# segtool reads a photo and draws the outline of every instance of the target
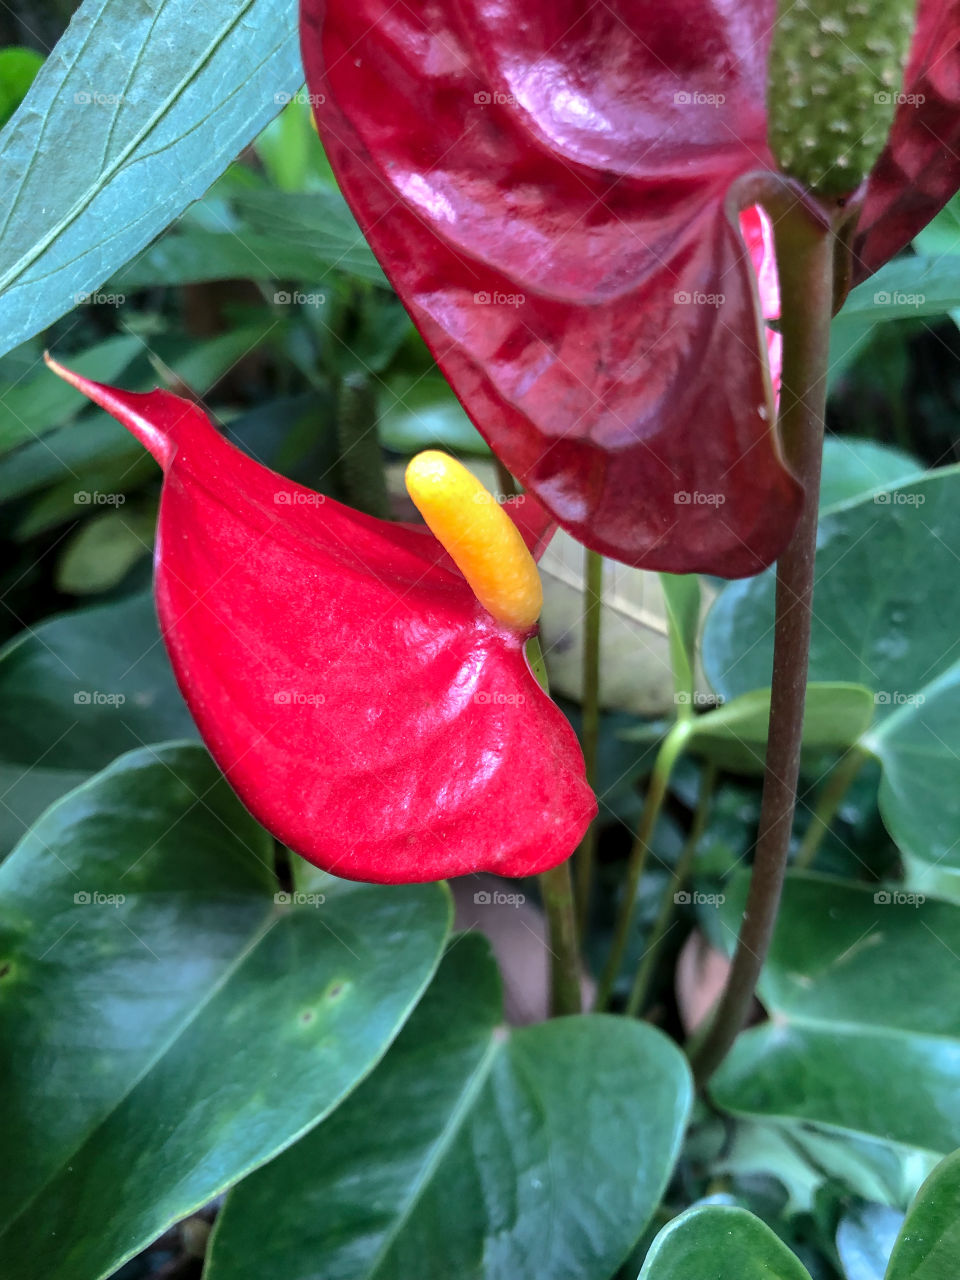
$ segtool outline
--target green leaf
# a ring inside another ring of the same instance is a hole
[[[94,594],[106,591],[119,584],[136,562],[151,553],[156,519],[156,510],[128,511],[114,509],[90,519],[68,540],[57,566],[55,581],[58,590],[75,595]]]
[[[661,575],[605,559],[603,569],[603,598],[600,629],[600,693],[602,706],[646,716],[675,715],[677,708],[664,586]],[[582,658],[585,549],[562,529],[553,536],[539,564],[544,588],[544,609],[541,621],[541,637],[553,692],[578,700],[582,695],[583,662]],[[701,583],[703,596],[712,597],[712,586]],[[693,700],[700,706],[698,689]]]
[[[385,286],[386,280],[343,198],[334,190],[305,194],[255,190],[230,193],[238,217],[227,224],[221,214],[208,220],[220,226],[182,225],[172,230],[127,265],[115,278],[115,287],[128,290],[162,285],[179,285],[226,278],[307,281],[320,285],[334,272]]]
[[[885,1280],[955,1280],[960,1249],[960,1151],[955,1151],[939,1164],[920,1189],[903,1225],[889,1261]]]
[[[195,735],[192,721],[176,686],[159,634],[151,593],[143,592],[125,599],[51,618],[8,644],[0,653],[0,752],[7,762],[89,772],[109,763],[120,753],[148,742]]]
[[[878,802],[885,825],[902,852],[911,860],[911,884],[928,892],[948,891],[954,897],[960,888],[960,849],[956,848],[960,819],[960,661],[887,717],[874,734],[867,734],[864,744],[880,758],[883,768]]]
[[[696,651],[701,609],[701,596],[700,581],[698,575],[677,575],[661,573],[660,580],[669,628],[670,653],[676,700],[683,705],[692,706],[696,683]]]
[[[412,454],[427,448],[439,447],[456,452],[488,457],[490,451],[442,376],[436,373],[419,376],[398,375],[387,382],[377,429],[380,441],[387,448],[399,454]]]
[[[877,724],[862,740],[885,766],[879,799],[884,822],[903,851],[922,866],[914,878],[936,863],[952,877],[960,868],[960,848],[954,840],[960,817],[960,654],[957,649],[955,619],[944,587],[954,579],[960,552],[960,467],[945,468],[825,513],[820,524],[810,670],[813,681],[852,681],[873,690]],[[727,699],[769,678],[775,581],[767,572],[754,580],[729,584],[707,617],[702,658],[710,680]],[[932,891],[935,881],[923,878],[917,885]]]
[[[13,46],[0,50],[0,128],[6,123],[20,104],[44,62],[43,56],[32,49]]]
[[[711,1084],[713,1098],[722,1108],[755,1119],[761,1118],[799,1136],[810,1128],[912,1147],[941,1155],[960,1145],[960,1120],[955,1103],[960,1086],[960,1009],[954,996],[960,977],[960,906],[920,895],[850,883],[812,874],[793,874],[788,880],[771,950],[758,992],[771,1020],[742,1034]],[[717,943],[731,949],[745,898],[747,878],[739,875],[731,882],[714,931]]]
[[[691,1097],[685,1060],[666,1038],[646,1025],[600,1015],[560,1019],[505,1035],[497,1029],[501,1016],[499,979],[484,940],[467,934],[452,945],[430,989],[380,1068],[331,1119],[230,1195],[214,1235],[207,1280],[259,1280],[268,1275],[293,1280],[389,1280],[503,1280],[536,1275],[558,1280],[607,1280],[627,1253],[659,1202],[676,1155]]]
[[[929,224],[918,233],[913,242],[918,253],[929,258],[937,258],[945,254],[960,254],[960,202],[955,195]]]
[[[61,426],[76,415],[88,402],[84,396],[66,383],[52,375],[41,362],[32,376],[0,389],[0,454]],[[114,382],[143,348],[139,338],[125,335],[108,339],[77,356],[63,357],[70,366],[82,375],[97,381]]]
[[[807,1270],[781,1240],[758,1218],[746,1210],[732,1206],[707,1204],[693,1207],[670,1222],[656,1237],[641,1271],[639,1280],[811,1280]]]
[[[888,698],[878,698],[878,720],[894,711],[908,694],[917,693],[951,666],[956,639],[955,619],[945,603],[944,584],[953,581],[960,547],[960,467],[953,466],[825,513],[820,520],[810,671],[811,680],[857,682]],[[727,700],[770,683],[775,577],[769,570],[757,577],[728,584],[714,603],[706,622],[702,650],[705,672],[716,690]]]
[[[4,967],[0,1107],[7,1163],[0,1235],[0,1270],[6,1279],[99,1280],[165,1230],[292,1143],[333,1109],[376,1064],[416,1003],[439,959],[449,921],[449,897],[440,885],[376,887],[329,880],[323,899],[283,906],[272,871],[273,841],[246,813],[201,748],[175,745],[130,754],[51,808],[0,869]]]
[[[128,261],[201,194],[278,110],[277,93],[294,92],[302,79],[297,43],[295,7],[280,0],[241,0],[226,6],[218,0],[162,0],[150,5],[131,5],[125,0],[85,0],[0,139],[0,162],[6,175],[0,200],[0,224],[4,229],[0,254],[0,351],[7,351],[43,329]]]
[[[924,470],[922,463],[905,452],[864,438],[830,436],[825,440],[820,500],[822,510],[863,497],[878,490],[884,491],[900,485],[906,480],[919,478]]]
[[[845,323],[860,318],[874,322],[905,318],[945,315],[960,305],[960,260],[953,256],[928,257],[912,255],[897,258],[883,266],[867,280],[851,291],[839,316]]]
[[[721,767],[735,772],[763,774],[770,707],[770,689],[758,689],[734,699],[692,721],[687,748]],[[803,731],[803,748],[807,764],[820,769],[824,753],[842,751],[857,742],[873,720],[874,694],[862,685],[839,683],[813,683],[808,685]]]

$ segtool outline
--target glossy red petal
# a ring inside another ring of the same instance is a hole
[[[907,244],[949,200],[960,186],[960,0],[920,0],[916,33],[905,78],[903,98],[897,111],[889,142],[870,177],[855,244],[855,283],[869,275]]]
[[[69,376],[72,382],[131,429],[165,466],[155,565],[158,613],[177,679],[210,751],[250,811],[292,849],[337,876],[379,882],[413,882],[484,870],[510,876],[534,874],[570,856],[596,809],[574,733],[527,668],[522,635],[493,622],[427,530],[366,517],[271,473],[225,441],[197,407],[163,391],[138,396]],[[544,522],[528,504],[530,537],[542,539]]]
[[[619,559],[674,572],[701,570],[736,576],[753,573],[774,558],[791,532],[801,497],[776,448],[754,273],[730,188],[740,174],[771,164],[765,140],[764,83],[772,4],[694,0],[682,5],[595,4],[428,0],[416,6],[381,0],[303,0],[303,55],[325,146],[362,227],[475,423],[516,476],[584,543]]]

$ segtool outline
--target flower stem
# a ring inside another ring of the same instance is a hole
[[[582,1009],[580,950],[577,929],[572,877],[569,859],[559,865],[540,874],[538,878],[542,900],[547,918],[551,961],[550,1004],[552,1016],[580,1013]],[[538,634],[526,642],[525,652],[533,674],[545,692],[549,694],[548,680]]]
[[[844,754],[830,773],[814,808],[809,825],[801,842],[794,860],[794,867],[799,870],[808,869],[813,862],[825,836],[846,794],[868,757],[868,753],[858,746],[853,746]]]
[[[603,586],[603,556],[585,549],[583,646],[581,747],[583,751],[587,782],[596,791],[600,712],[599,683],[600,644]],[[583,938],[588,924],[597,837],[597,820],[593,819],[576,854],[576,902],[579,933]]]
[[[582,1009],[581,974],[578,940],[574,907],[573,885],[569,859],[556,867],[540,874],[539,881],[548,921],[551,959],[551,1016],[579,1013]]]
[[[691,1054],[695,1078],[701,1088],[724,1059],[745,1022],[772,937],[783,886],[796,803],[810,639],[818,505],[834,277],[835,233],[827,220],[819,221],[800,202],[784,211],[772,211],[782,303],[783,365],[779,426],[784,456],[804,489],[804,508],[792,539],[778,563],[769,732],[757,846],[741,930],[728,978],[711,1024]]]
[[[595,1003],[595,1010],[602,1010],[608,1005],[625,955],[634,915],[636,895],[649,853],[649,845],[666,796],[674,766],[689,733],[690,722],[685,720],[676,722],[661,744],[654,765],[640,821],[630,854],[610,953],[599,985]]]
[[[339,452],[339,470],[345,496],[350,505],[367,514],[389,520],[391,512],[382,452],[377,431],[378,412],[376,390],[370,379],[363,373],[348,373],[343,379],[340,389],[337,417],[337,429]]]
[[[676,903],[676,895],[682,888],[691,868],[707,821],[716,778],[716,768],[709,764],[703,771],[696,808],[689,833],[671,878],[665,888],[657,918],[651,932],[647,949],[640,963],[626,1007],[627,1016],[636,1016],[643,1007],[661,943],[668,932]]]

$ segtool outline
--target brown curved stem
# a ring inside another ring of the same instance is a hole
[[[836,234],[831,226],[812,217],[801,205],[773,211],[782,304],[783,370],[779,424],[784,455],[805,490],[804,507],[793,538],[778,562],[770,722],[757,846],[743,922],[728,979],[709,1029],[691,1053],[695,1078],[702,1087],[723,1060],[745,1022],[772,937],[783,886],[796,803],[810,640],[818,505],[834,276]]]

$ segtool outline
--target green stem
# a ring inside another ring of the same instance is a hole
[[[584,630],[582,684],[582,718],[581,741],[588,784],[596,791],[600,716],[599,676],[603,581],[603,557],[594,551],[585,550],[584,597]],[[579,933],[582,939],[586,931],[589,916],[597,838],[597,820],[594,819],[584,836],[576,855],[576,898]]]
[[[538,879],[547,921],[551,960],[550,1006],[553,1017],[582,1011],[581,979],[581,964],[570,863],[568,859],[560,865],[540,874]],[[543,689],[549,694],[548,680],[538,635],[534,635],[526,642],[525,653],[533,673]]]
[[[810,639],[818,509],[836,239],[832,227],[798,201],[785,209],[772,211],[782,303],[783,365],[779,426],[783,454],[804,489],[803,510],[794,535],[778,563],[768,745],[756,851],[742,925],[727,982],[707,1032],[690,1052],[696,1081],[702,1087],[724,1059],[745,1022],[772,937],[783,886],[796,803]]]
[[[551,1016],[558,1016],[582,1012],[581,972],[570,861],[568,860],[556,867],[540,874],[539,880],[548,922],[551,959]]]
[[[649,852],[650,842],[667,793],[673,769],[689,734],[690,721],[676,722],[660,746],[654,765],[640,821],[630,854],[610,953],[600,981],[594,1007],[600,1011],[608,1005],[621,968],[628,943],[635,910],[635,900]]]
[[[672,876],[663,894],[657,918],[654,924],[646,951],[640,963],[626,1007],[627,1016],[636,1016],[644,1005],[661,944],[669,928],[676,904],[676,896],[687,879],[705,828],[716,778],[716,768],[712,765],[707,765],[702,775],[697,804],[689,833]]]
[[[813,862],[825,836],[846,794],[868,757],[868,753],[858,746],[853,746],[844,754],[830,773],[817,801],[794,861],[795,869],[802,870],[809,868]]]
[[[348,373],[341,383],[337,416],[339,456],[339,470],[345,496],[349,504],[369,515],[389,519],[391,514],[383,457],[377,430],[378,411],[376,389],[364,373]]]

